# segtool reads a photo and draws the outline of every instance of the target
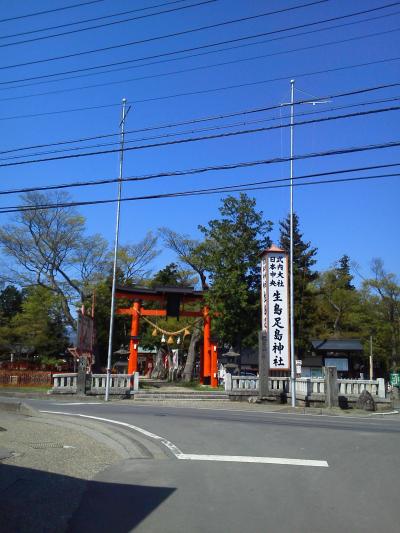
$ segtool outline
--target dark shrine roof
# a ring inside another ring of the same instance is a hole
[[[313,349],[319,351],[356,351],[360,352],[364,350],[359,339],[315,339],[311,341]]]
[[[116,289],[117,292],[129,294],[136,294],[136,293],[152,295],[160,295],[171,294],[196,297],[200,298],[204,295],[202,291],[197,291],[192,287],[170,286],[161,286],[152,288],[135,286],[136,287],[124,287],[118,286]]]

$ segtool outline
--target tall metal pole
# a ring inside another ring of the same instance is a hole
[[[122,116],[120,126],[121,131],[120,134],[120,147],[119,170],[118,195],[117,200],[117,206],[116,221],[114,245],[113,268],[110,315],[109,338],[108,346],[107,367],[105,401],[109,400],[110,375],[111,373],[112,349],[114,323],[115,301],[116,274],[117,266],[118,243],[119,239],[120,209],[120,205],[122,189],[123,168],[124,150],[124,136],[126,112],[126,100],[125,97],[122,101]]]
[[[295,357],[294,334],[294,274],[293,270],[294,258],[293,227],[293,189],[294,163],[293,159],[294,153],[294,86],[295,80],[290,80],[291,88],[291,101],[290,124],[290,255],[289,259],[290,265],[290,345],[291,367],[291,401],[292,407],[296,407],[296,378]]]

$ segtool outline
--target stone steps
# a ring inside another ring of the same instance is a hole
[[[145,401],[149,400],[153,401],[178,400],[190,400],[213,401],[229,400],[229,398],[227,394],[223,392],[206,392],[208,391],[200,392],[177,392],[155,391],[138,391],[130,394],[136,400]]]

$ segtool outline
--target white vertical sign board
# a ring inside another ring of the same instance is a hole
[[[267,257],[265,254],[262,258],[261,267],[261,282],[262,286],[261,291],[261,296],[262,318],[262,331],[268,332],[268,282],[267,261]]]
[[[289,317],[288,286],[288,267],[286,254],[282,252],[267,252],[262,259],[262,329],[269,332],[269,362],[271,370],[290,370]]]

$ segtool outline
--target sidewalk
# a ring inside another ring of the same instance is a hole
[[[42,416],[29,407],[17,412],[10,412],[10,405],[5,406],[0,400],[0,530],[5,533],[36,533],[47,532],[62,533],[67,530],[69,521],[77,509],[85,492],[94,476],[108,467],[125,459],[149,458],[161,453],[158,449],[150,450],[147,443],[140,441],[130,433],[111,428],[106,425],[51,415]]]

